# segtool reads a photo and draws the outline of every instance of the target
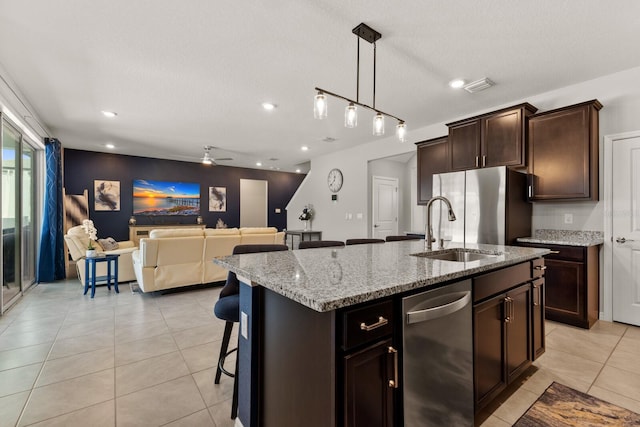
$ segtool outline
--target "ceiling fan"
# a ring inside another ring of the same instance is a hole
[[[201,159],[202,164],[215,166],[217,165],[216,161],[229,161],[234,159],[232,158],[227,157],[223,158],[216,158],[218,159],[213,158],[211,154],[211,150],[215,149],[217,147],[207,145],[207,146],[202,147],[204,148],[204,154],[202,158]]]

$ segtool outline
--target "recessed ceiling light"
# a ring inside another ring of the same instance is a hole
[[[295,169],[297,170],[294,172],[299,173],[301,172],[301,169]]]
[[[256,166],[262,166],[262,163],[260,162],[256,162]]]
[[[102,113],[105,117],[113,118],[117,116],[117,114],[116,112],[108,111],[103,110]]]
[[[302,146],[301,149],[303,151],[308,151],[309,149],[309,147],[307,146]]]
[[[106,145],[105,143],[105,147],[109,149],[114,149],[115,147],[115,145],[111,143],[107,143]]]
[[[449,82],[449,85],[451,88],[458,89],[463,87],[465,83],[463,79],[454,79]]]
[[[270,111],[275,109],[276,107],[276,105],[272,103],[267,102],[263,102],[265,103],[262,103],[262,106],[265,110]]]

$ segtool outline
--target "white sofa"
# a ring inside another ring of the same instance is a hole
[[[231,255],[234,247],[240,244],[282,244],[284,240],[284,232],[278,232],[275,227],[252,228],[210,229],[156,229],[151,231],[148,238],[140,238],[140,248],[132,253],[134,270],[139,287],[144,292],[149,292],[225,280],[228,271],[213,263],[213,257]]]
[[[84,231],[83,227],[80,225],[69,229],[64,237],[65,242],[68,248],[71,258],[75,261],[78,275],[82,284],[85,282],[85,259],[86,251],[89,241],[89,235]],[[111,250],[103,250],[97,241],[93,243],[100,254],[119,254],[118,263],[118,282],[136,281],[136,277],[134,272],[132,258],[132,253],[138,249],[132,241],[122,241],[118,243],[118,248]],[[108,273],[106,263],[96,263],[96,276],[104,276]]]

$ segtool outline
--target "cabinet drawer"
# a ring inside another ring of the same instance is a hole
[[[517,285],[528,281],[531,277],[531,266],[530,262],[526,262],[479,276],[473,279],[473,299],[474,303],[496,294],[503,292]]]
[[[532,270],[531,273],[531,277],[534,278],[538,278],[543,276],[546,269],[545,265],[544,258],[537,258],[539,259],[532,260],[531,263]]]
[[[376,303],[344,312],[342,320],[343,326],[342,348],[346,350],[391,334],[393,330],[393,306],[392,299],[378,303]]]
[[[519,245],[521,246],[550,249],[553,252],[545,256],[545,258],[550,259],[556,259],[571,260],[575,261],[584,262],[585,247],[578,246],[558,245],[551,244],[527,243],[520,243]]]

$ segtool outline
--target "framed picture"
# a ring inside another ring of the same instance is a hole
[[[226,187],[209,187],[209,212],[226,212]]]
[[[120,211],[120,181],[94,180],[94,207],[95,211]]]

